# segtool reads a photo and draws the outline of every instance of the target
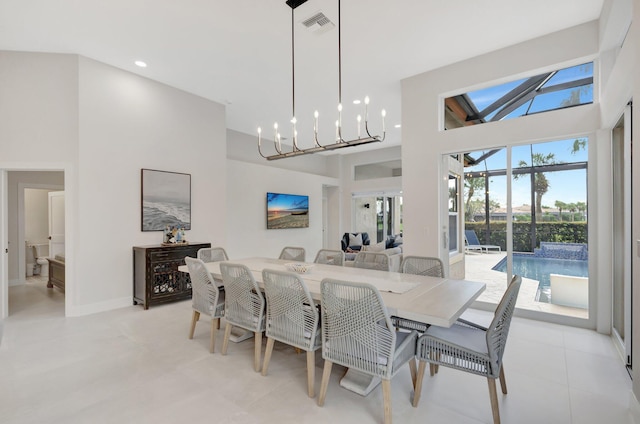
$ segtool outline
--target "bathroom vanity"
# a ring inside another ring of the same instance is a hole
[[[178,271],[178,267],[185,264],[184,258],[188,256],[196,258],[199,249],[212,247],[210,243],[191,243],[171,246],[163,245],[133,246],[133,305],[143,304],[146,311],[151,305],[192,298],[192,292],[189,274]]]
[[[64,291],[65,289],[65,263],[64,256],[56,255],[55,258],[48,258],[49,265],[48,276],[48,280],[47,287],[50,288],[57,287]]]

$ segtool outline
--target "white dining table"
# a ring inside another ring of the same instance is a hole
[[[308,273],[300,274],[314,300],[321,301],[320,283],[325,278],[356,282],[370,283],[378,289],[390,315],[443,327],[450,327],[471,304],[485,289],[485,284],[480,282],[417,275],[313,263]],[[293,261],[259,257],[228,260],[228,262],[246,265],[252,273],[258,284],[262,286],[262,270],[267,269],[287,271],[285,264]],[[342,386],[362,395],[366,395],[377,385],[378,381],[365,378],[362,375],[349,371],[341,381]],[[204,263],[218,284],[223,284],[220,269],[220,262]],[[179,271],[188,272],[187,265],[179,267]]]

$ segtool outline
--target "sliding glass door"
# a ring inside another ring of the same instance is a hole
[[[398,192],[392,193],[364,193],[353,196],[353,225],[354,231],[361,232],[368,232],[372,244],[386,240],[390,236],[402,233],[402,195]]]
[[[464,276],[468,279],[486,282],[488,288],[478,300],[494,304],[500,300],[513,273],[524,278],[517,307],[579,318],[588,318],[589,281],[588,270],[587,156],[588,138],[576,138],[524,145],[467,152],[452,156],[461,158],[464,165],[463,197],[464,213]],[[449,220],[449,228],[455,224]]]

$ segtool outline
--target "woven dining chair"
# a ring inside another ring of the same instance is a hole
[[[385,271],[390,271],[390,262],[389,257],[387,254],[380,252],[375,252],[361,251],[357,253],[354,262],[354,267],[364,269],[371,269]]]
[[[206,263],[209,262],[213,262],[226,261],[229,259],[227,254],[224,248],[220,247],[213,247],[211,248],[203,248],[198,250],[197,257],[202,260]]]
[[[319,326],[319,313],[304,281],[295,273],[264,269],[262,273],[267,306],[266,319],[266,329],[267,343],[261,375],[266,376],[275,340],[306,351],[308,396],[312,398],[315,396],[315,351],[321,347],[321,334]]]
[[[521,276],[514,276],[497,307],[491,324],[487,328],[465,320],[459,320],[450,328],[432,326],[418,339],[416,355],[419,360],[419,366],[413,402],[414,407],[418,406],[426,363],[430,363],[430,372],[432,376],[437,372],[440,365],[483,376],[487,378],[494,424],[500,424],[499,408],[495,380],[499,378],[503,395],[507,393],[507,389],[502,360],[512,317],[521,284]]]
[[[441,259],[436,257],[410,256],[404,256],[400,269],[402,273],[437,277],[444,278],[444,267]]]
[[[343,266],[345,258],[345,253],[340,250],[320,249],[317,254],[314,260],[314,263],[326,264],[339,266]]]
[[[280,259],[304,262],[306,257],[305,249],[301,247],[289,247],[282,248],[279,258]]]
[[[220,318],[224,316],[225,304],[225,291],[219,289],[202,260],[193,258],[186,256],[185,261],[188,268],[192,287],[192,319],[189,334],[189,339],[193,339],[196,324],[202,313],[211,317],[210,352],[214,354],[215,340],[219,326]]]
[[[342,281],[325,278],[321,283],[322,356],[325,361],[318,402],[318,406],[323,406],[326,395],[332,367],[334,363],[353,369],[382,380],[384,407],[384,422],[388,424],[392,423],[391,392],[390,380],[401,368],[404,364],[409,363],[413,383],[416,379],[415,348],[418,333],[414,331],[407,333],[395,331],[378,289],[369,284]]]
[[[220,268],[226,295],[225,304],[225,316],[226,324],[221,354],[226,355],[231,331],[234,326],[253,332],[255,337],[254,358],[254,370],[259,373],[261,357],[262,334],[265,330],[265,299],[249,268],[245,265],[226,262],[220,262]]]
[[[435,257],[409,256],[405,256],[400,267],[400,272],[410,274],[430,276],[444,278],[444,267],[442,262],[439,258]],[[416,330],[423,334],[429,327],[429,324],[396,316],[392,316],[392,321],[395,327],[399,329],[412,330]]]

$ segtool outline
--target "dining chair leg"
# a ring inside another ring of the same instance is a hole
[[[315,396],[315,351],[311,350],[312,351],[307,351],[307,370],[308,390],[308,394],[311,399]]]
[[[261,353],[262,339],[262,332],[254,332],[255,341],[254,354],[254,370],[257,372],[261,371],[260,370]]]
[[[418,368],[417,373],[416,383],[414,389],[414,395],[412,405],[413,407],[417,407],[420,399],[425,370],[427,362],[420,360]]]
[[[504,373],[504,367],[502,364],[501,367],[499,376],[500,380],[500,384],[502,391],[503,394],[507,394],[507,390],[506,381]]]
[[[436,365],[432,363],[429,364],[430,371],[430,375],[432,378],[435,374],[435,369]]]
[[[391,387],[391,381],[383,378],[382,383],[383,394],[384,412],[384,424],[392,424],[392,410]]]
[[[200,313],[197,311],[193,310],[191,324],[189,334],[189,339],[193,339],[195,328],[196,324],[199,319]]]
[[[215,341],[217,333],[217,330],[219,326],[219,318],[215,319],[211,319],[211,325],[210,346],[210,353],[214,353],[215,345]]]
[[[325,399],[327,391],[328,384],[330,379],[331,371],[333,363],[331,361],[325,360],[322,379],[319,396],[318,401],[318,406],[323,406]]]
[[[416,382],[417,376],[417,372],[415,358],[411,358],[413,359],[409,360],[409,365],[412,382],[413,388],[415,389]]]
[[[221,353],[222,355],[226,355],[230,336],[231,335],[231,331],[233,326],[228,321],[226,324]]]
[[[270,361],[274,344],[274,339],[269,337],[267,337],[267,342],[265,352],[264,360],[261,374],[262,376],[266,376],[268,371],[268,368]]]
[[[488,382],[490,398],[494,424],[500,424],[499,408],[497,396],[496,386],[496,382],[494,378],[488,377],[487,380]]]

